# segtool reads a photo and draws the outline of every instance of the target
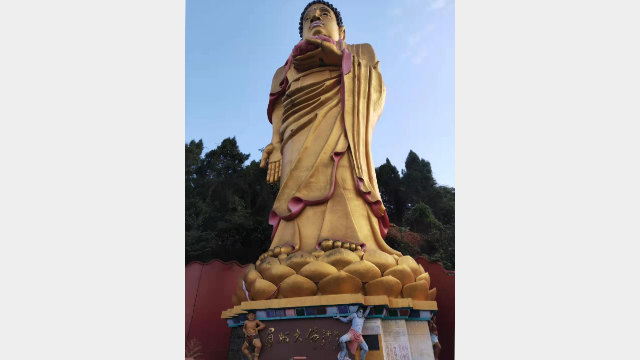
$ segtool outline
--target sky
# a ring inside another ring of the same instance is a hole
[[[431,163],[433,174],[439,185],[455,186],[454,121],[454,0],[353,1],[336,0],[330,2],[340,11],[346,30],[346,43],[368,43],[372,45],[380,62],[380,69],[387,90],[385,107],[373,133],[372,154],[376,168],[388,159],[401,171],[410,149]],[[203,139],[205,152],[217,147],[224,138],[235,136],[241,151],[251,155],[250,160],[260,160],[260,150],[271,141],[271,124],[267,121],[266,111],[271,83],[275,70],[284,64],[293,46],[299,41],[298,26],[300,14],[308,1],[280,0],[276,2],[250,1],[187,0],[186,17],[185,97],[186,115],[185,141]]]

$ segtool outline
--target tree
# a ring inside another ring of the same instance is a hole
[[[402,186],[400,175],[396,167],[387,158],[384,164],[375,169],[378,185],[383,203],[387,210],[388,217],[392,223],[400,223],[404,215],[407,206]]]
[[[433,177],[431,167],[429,162],[423,159],[420,159],[416,153],[410,150],[405,162],[405,169],[402,173],[402,183],[409,206],[412,207],[421,202],[428,203],[434,192],[436,183]]]
[[[439,231],[443,230],[443,226],[434,216],[429,206],[423,203],[419,203],[410,210],[405,216],[402,223],[413,231],[418,233],[427,234],[433,231]]]
[[[216,148],[201,156],[203,147],[201,141],[191,141],[186,147],[186,157],[185,228],[186,232],[185,239],[186,261],[208,261],[214,258],[225,260],[235,260],[245,263],[253,262],[263,252],[268,248],[271,229],[267,221],[274,197],[272,187],[265,183],[266,171],[259,168],[258,163],[254,161],[248,166],[243,165],[250,156],[239,151],[235,138],[227,138]]]

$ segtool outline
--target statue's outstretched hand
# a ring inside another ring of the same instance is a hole
[[[293,67],[299,72],[303,72],[324,65],[329,65],[340,66],[342,62],[342,51],[338,49],[335,45],[330,42],[312,38],[308,38],[306,41],[318,46],[319,48],[297,57],[293,59]]]
[[[260,164],[260,168],[264,168],[268,161],[267,177],[266,180],[269,183],[273,183],[279,180],[281,173],[281,163],[282,157],[280,148],[280,144],[275,145],[270,144],[265,147],[263,152]]]

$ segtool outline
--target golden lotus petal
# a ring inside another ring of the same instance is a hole
[[[401,281],[403,286],[410,283],[414,283],[415,277],[409,267],[405,265],[398,265],[392,268],[391,268],[384,272],[384,276],[392,276]]]
[[[428,300],[428,295],[429,291],[427,282],[424,280],[408,284],[403,287],[402,292],[404,298],[410,298],[414,300],[419,300],[424,301]]]
[[[429,290],[428,295],[428,300],[431,301],[435,301],[437,293],[437,288],[432,288],[434,289]]]
[[[277,258],[269,257],[265,257],[256,267],[257,271],[264,277],[266,270],[270,267],[274,265],[280,265],[280,263]]]
[[[252,288],[252,286],[256,279],[262,279],[263,277],[255,268],[250,270],[250,271],[246,273],[243,279],[245,283],[245,285],[248,290]]]
[[[338,272],[338,270],[333,266],[325,262],[319,261],[314,261],[309,263],[299,270],[298,275],[304,276],[312,281],[316,282],[320,282],[326,277]]]
[[[397,279],[391,276],[384,276],[366,284],[365,289],[366,295],[370,296],[379,295],[385,295],[389,297],[395,298],[399,297],[402,290],[402,283]]]
[[[280,264],[275,264],[267,269],[263,275],[264,279],[278,286],[283,280],[290,276],[296,274],[296,271],[287,266]]]
[[[398,260],[398,265],[404,265],[408,266],[411,271],[413,272],[415,278],[421,274],[420,271],[418,263],[416,262],[414,258],[408,255],[407,255],[400,257]]]
[[[355,254],[359,257],[358,258],[362,260],[364,255],[364,252],[361,250],[357,250],[353,253]]]
[[[416,278],[416,282],[419,281],[426,281],[427,283],[427,288],[431,287],[430,286],[430,274],[425,272],[424,274],[420,275]]]
[[[422,265],[420,263],[419,266],[420,274],[424,274],[425,272],[425,271]]]
[[[329,251],[325,252],[326,253],[317,260],[321,261],[326,262],[334,266],[336,269],[341,270],[352,263],[360,260],[357,255],[352,252],[352,251],[341,248],[336,248]]]
[[[312,255],[313,256],[317,259],[320,258],[323,254],[324,256],[325,251],[321,250],[317,250],[313,252]]]
[[[345,272],[355,276],[360,279],[364,283],[372,281],[381,277],[382,275],[379,269],[375,265],[370,262],[365,260],[361,260],[353,263],[345,267],[343,270]]]
[[[349,294],[360,293],[362,286],[362,282],[356,277],[343,271],[338,271],[338,272],[328,276],[321,281],[318,285],[319,290],[323,295],[336,294]]]
[[[378,267],[382,273],[391,268],[397,265],[396,261],[391,255],[379,250],[375,250],[371,249],[373,250],[368,250],[364,253],[363,260],[366,260],[372,263]]]
[[[296,272],[297,272],[303,267],[309,263],[316,260],[314,256],[308,253],[299,252],[295,252],[295,253],[288,255],[287,259],[285,260],[285,264]]]
[[[285,298],[297,297],[312,296],[316,294],[318,289],[315,283],[307,278],[300,275],[295,274],[287,278],[280,284],[279,295]]]
[[[270,298],[275,297],[275,293],[277,289],[276,285],[275,285],[268,281],[263,279],[257,279],[254,283],[252,290],[250,294],[252,300],[265,300]]]
[[[248,300],[245,292],[242,286],[242,281],[241,279],[238,283],[236,290],[234,294],[239,301],[246,301]]]
[[[277,258],[280,263],[280,264],[285,265],[287,257],[288,257],[288,255],[281,253]]]

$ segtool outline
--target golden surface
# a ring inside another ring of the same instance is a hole
[[[338,270],[333,266],[327,263],[320,261],[314,261],[304,266],[305,267],[299,270],[298,274],[307,278],[314,282],[319,282],[328,276],[338,272]]]
[[[360,260],[356,254],[350,250],[342,248],[335,248],[324,253],[318,260],[330,264],[336,268],[336,269],[341,270],[347,266],[351,264]]]
[[[417,282],[408,284],[403,287],[402,291],[403,297],[412,299],[416,300],[420,300],[427,301],[429,296],[428,295],[429,291],[427,282],[423,280]]]
[[[337,294],[350,294],[359,293],[362,288],[362,282],[356,277],[343,271],[338,271],[338,272],[328,276],[318,283],[319,292],[324,295]]]
[[[306,265],[311,262],[316,261],[316,258],[312,255],[307,253],[301,252],[296,252],[289,255],[285,261],[285,265],[291,268],[296,272],[297,272]]]
[[[381,272],[375,265],[370,262],[365,260],[360,260],[362,261],[355,262],[345,267],[343,270],[345,272],[355,276],[360,279],[361,282],[365,283],[379,278],[382,276]]]
[[[258,279],[262,279],[263,277],[255,268],[249,269],[246,273],[244,277],[244,279],[246,286],[249,291],[252,287],[254,282]]]
[[[402,288],[402,284],[399,280],[394,277],[390,276],[385,276],[378,279],[374,280],[370,282],[365,285],[365,291],[367,295],[384,295],[390,297],[398,297],[401,293]]]
[[[367,249],[363,256],[363,260],[366,260],[372,263],[378,267],[382,273],[391,268],[397,265],[396,260],[390,255],[381,251]]]
[[[279,295],[284,298],[302,297],[307,296],[314,296],[317,292],[318,288],[314,282],[302,276],[296,274],[287,278],[281,283],[279,291]]]
[[[280,262],[275,258],[268,256],[263,259],[264,260],[259,260],[256,267],[257,271],[264,277],[265,271],[270,267],[277,264],[280,265]]]
[[[398,265],[383,272],[384,276],[393,276],[401,282],[403,286],[415,281],[415,277],[409,267],[405,265]]]
[[[424,274],[420,275],[416,278],[416,282],[421,281],[426,281],[427,285],[427,288],[431,287],[430,286],[430,274],[425,272]]]
[[[408,255],[407,255],[400,257],[397,262],[398,265],[406,265],[413,272],[414,276],[414,278],[422,274],[424,272],[420,272],[420,269],[418,264],[414,258]]]
[[[382,111],[386,92],[375,53],[370,44],[345,45],[351,55],[351,70],[343,76],[341,71],[342,51],[327,41],[321,46],[325,66],[306,66],[296,58],[286,74],[284,66],[276,70],[272,84],[271,93],[277,92],[286,76],[288,83],[285,94],[278,99],[272,113],[272,140],[264,150],[262,166],[269,160],[267,182],[280,181],[280,189],[272,209],[282,218],[291,215],[290,200],[295,198],[313,201],[325,199],[307,206],[296,216],[288,220],[281,219],[270,248],[274,249],[280,246],[293,245],[297,251],[311,253],[321,239],[334,239],[333,247],[364,243],[368,249],[380,249],[390,254],[400,254],[385,243],[380,233],[378,218],[384,211],[384,207],[374,210],[364,199],[360,191],[367,193],[372,202],[381,201],[370,147],[374,127]],[[336,166],[333,155],[343,153]],[[356,176],[362,182],[359,190],[354,183]],[[322,250],[329,250],[328,244],[322,244]]]
[[[281,264],[276,264],[266,269],[263,275],[264,279],[278,286],[284,280],[292,275],[296,274],[296,271],[289,267]]]
[[[437,293],[437,288],[432,288],[434,289],[429,290],[428,296],[428,300],[431,301],[435,301],[435,300]]]
[[[257,279],[254,283],[251,293],[251,300],[263,300],[267,299],[273,295],[277,288],[274,284],[266,280],[262,279]]]
[[[429,291],[430,280],[423,267],[413,259],[389,247],[381,236],[379,216],[385,215],[378,187],[370,148],[374,128],[384,105],[386,91],[374,50],[369,44],[333,44],[310,38],[304,34],[306,41],[320,47],[317,51],[295,58],[286,72],[284,66],[275,71],[270,93],[280,92],[280,83],[288,84],[276,102],[272,114],[272,139],[264,150],[261,166],[268,165],[267,182],[280,181],[279,191],[272,209],[279,221],[268,251],[260,256],[256,265],[248,268],[239,283],[244,279],[251,301],[290,301],[328,296],[360,296],[363,300],[363,294],[382,296],[386,304],[397,304],[435,298],[435,289]],[[232,296],[233,303],[246,304],[244,291],[240,285]],[[346,50],[351,53],[350,72],[342,72],[343,54]],[[344,28],[324,34],[335,40],[344,40]]]

